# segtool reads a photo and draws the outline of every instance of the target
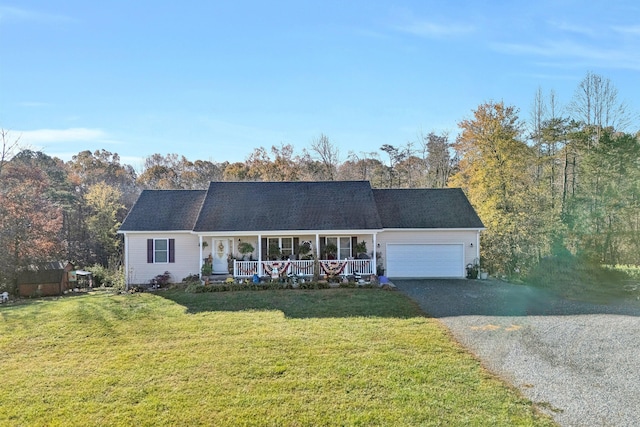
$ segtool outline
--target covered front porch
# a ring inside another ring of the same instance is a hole
[[[200,259],[200,270],[202,275],[232,274],[235,278],[248,278],[256,275],[260,277],[284,277],[288,276],[309,277],[316,275],[321,276],[353,276],[358,277],[376,274],[376,233],[369,230],[346,231],[316,233],[302,232],[296,234],[273,232],[253,235],[237,233],[224,235],[208,233],[199,235]]]
[[[353,276],[357,278],[371,275],[375,273],[375,263],[373,259],[318,260],[316,268],[316,261],[312,260],[261,261],[233,261],[233,277],[246,278],[256,275],[260,277],[266,276],[273,277],[291,276],[306,277],[313,276],[316,272],[321,276]]]

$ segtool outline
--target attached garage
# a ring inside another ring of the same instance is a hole
[[[445,278],[465,277],[464,250],[464,244],[387,244],[386,250],[387,260],[387,276],[396,278],[423,277]]]

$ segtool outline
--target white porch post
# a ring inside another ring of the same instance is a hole
[[[374,247],[372,259],[373,261],[372,266],[373,264],[373,270],[372,274],[377,274],[377,233],[373,233],[373,249]]]
[[[202,236],[203,235],[199,235],[199,276],[202,280],[202,275],[203,259],[202,254],[203,256],[202,247],[203,241]]]
[[[320,242],[319,233],[316,233],[316,255],[319,260],[320,258]]]
[[[258,240],[257,244],[258,248],[258,264],[257,273],[259,277],[263,277],[262,266],[262,255],[263,257],[262,250],[262,238],[261,234],[258,234]]]

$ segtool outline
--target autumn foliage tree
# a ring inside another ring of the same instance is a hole
[[[463,188],[487,229],[482,235],[484,265],[495,271],[509,274],[531,264],[536,255],[537,223],[535,213],[532,209],[534,196],[530,170],[534,158],[532,151],[523,140],[523,128],[516,108],[502,103],[489,102],[479,106],[472,118],[459,123],[462,132],[453,145],[459,157],[458,171],[450,180],[450,185]]]
[[[0,193],[0,245],[3,249],[0,253],[0,279],[4,287],[14,291],[20,271],[35,265],[55,259],[61,254],[62,248],[59,232],[62,226],[62,209],[47,198],[48,181],[45,174],[41,170],[9,162],[3,169],[0,179],[1,184]]]
[[[87,221],[88,228],[93,242],[97,261],[104,265],[110,259],[118,254],[121,247],[121,241],[117,234],[118,229],[121,223],[119,220],[119,214],[125,207],[121,201],[121,192],[116,188],[104,183],[97,183],[89,188],[85,196],[85,201],[86,205],[89,210]]]

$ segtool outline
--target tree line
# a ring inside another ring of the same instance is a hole
[[[640,134],[624,133],[635,119],[609,79],[588,72],[568,105],[559,105],[554,91],[545,96],[540,89],[535,95],[528,121],[521,118],[518,109],[503,102],[487,102],[477,107],[470,118],[460,121],[458,137],[451,141],[448,134],[432,132],[400,145],[383,144],[377,151],[340,153],[338,146],[322,133],[298,154],[291,144],[257,148],[242,162],[191,160],[177,154],[154,154],[146,158],[141,173],[121,162],[118,154],[104,150],[80,152],[67,162],[38,151],[21,149],[19,139],[1,129],[0,176],[0,246],[0,286],[12,289],[20,271],[43,262],[62,259],[84,266],[97,264],[117,270],[121,262],[122,243],[116,231],[142,189],[206,189],[210,181],[240,181],[369,180],[374,188],[462,187],[487,228],[482,234],[482,265],[494,273],[509,274],[525,272],[543,258],[563,250],[606,264],[638,264],[640,253]]]

